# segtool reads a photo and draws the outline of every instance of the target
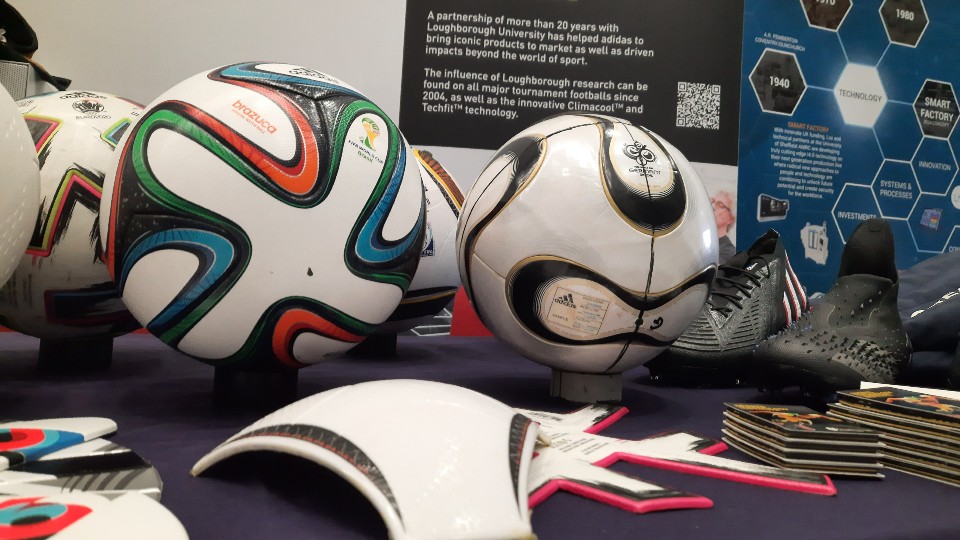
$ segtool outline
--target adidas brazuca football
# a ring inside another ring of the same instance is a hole
[[[455,245],[455,239],[459,214],[463,201],[462,193],[454,180],[430,152],[414,148],[413,152],[417,159],[423,184],[426,203],[426,232],[420,256],[420,263],[411,285],[395,311],[374,333],[381,334],[397,333],[428,323],[450,303],[460,285]]]
[[[355,89],[335,78],[305,67],[272,63],[239,63],[191,76],[157,98],[123,140],[115,172],[105,186],[101,226],[106,243],[107,264],[130,311],[149,331],[180,351],[213,365],[255,369],[283,366],[298,368],[346,350],[363,340],[395,310],[415,273],[423,241],[425,213],[419,168],[403,136],[385,113]]]
[[[31,213],[32,235],[15,271],[0,291],[0,323],[21,332],[50,341],[108,338],[128,332],[139,326],[123,305],[103,261],[98,226],[98,215],[104,178],[112,163],[118,140],[138,117],[142,109],[139,105],[113,95],[92,91],[67,91],[42,95],[17,102],[34,142],[40,168],[40,203]]]
[[[717,264],[717,233],[708,196],[695,170],[679,151],[655,133],[617,118],[584,114],[562,114],[537,123],[509,140],[493,157],[470,190],[463,207],[457,235],[459,268],[465,289],[480,318],[492,332],[528,358],[551,367],[560,372],[588,374],[617,374],[647,361],[674,341],[703,308]]]

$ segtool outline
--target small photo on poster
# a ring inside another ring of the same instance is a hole
[[[719,264],[724,264],[736,254],[737,188],[737,167],[733,166],[705,163],[692,163],[698,173],[710,197],[712,208],[718,231],[719,245]]]
[[[939,230],[939,224],[944,210],[937,208],[924,208],[921,218],[920,225],[934,231]]]

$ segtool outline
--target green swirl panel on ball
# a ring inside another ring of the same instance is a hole
[[[361,342],[391,311],[385,307],[378,311],[343,300],[343,295],[357,286],[390,301],[400,298],[412,280],[423,238],[425,213],[422,190],[416,185],[419,202],[413,199],[407,164],[407,145],[393,122],[376,106],[354,90],[323,74],[294,66],[246,63],[220,68],[187,80],[161,96],[122,142],[123,152],[113,182],[106,236],[108,264],[127,304],[153,306],[131,310],[158,338],[192,356],[218,366],[255,367],[275,366],[300,367]],[[136,273],[166,279],[153,265],[176,260],[184,274],[160,306]],[[402,235],[387,221],[398,212],[404,216]],[[345,287],[344,276],[360,281]],[[243,324],[222,327],[235,319]],[[347,148],[351,161],[344,169]]]

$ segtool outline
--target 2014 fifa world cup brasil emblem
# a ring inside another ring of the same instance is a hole
[[[362,143],[368,148],[372,150],[376,150],[374,143],[374,141],[380,134],[380,128],[373,120],[366,118],[362,119],[362,125],[367,135],[362,139]]]

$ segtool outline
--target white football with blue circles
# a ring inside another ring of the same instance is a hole
[[[466,196],[457,235],[459,269],[465,289],[483,324],[527,358],[563,371],[612,374],[621,372],[647,361],[671,344],[698,314],[706,300],[717,265],[717,232],[707,191],[692,166],[675,147],[651,131],[618,118],[587,114],[563,114],[544,120],[519,133],[496,152]]]

